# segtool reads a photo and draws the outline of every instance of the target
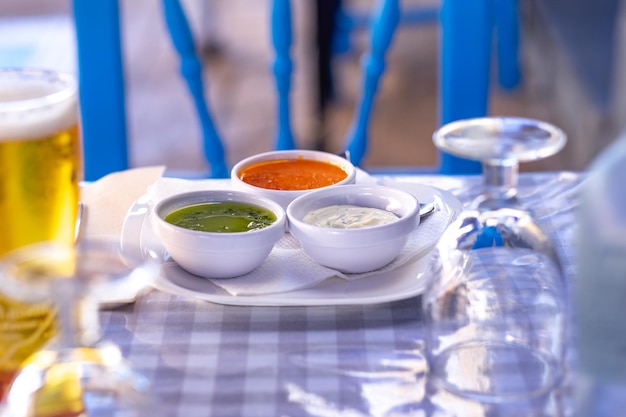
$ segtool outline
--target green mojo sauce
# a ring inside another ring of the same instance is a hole
[[[174,225],[188,229],[208,232],[227,233],[232,233],[243,232],[265,228],[273,223],[278,219],[271,211],[253,204],[235,202],[207,202],[184,207],[177,209],[167,214],[163,220]]]

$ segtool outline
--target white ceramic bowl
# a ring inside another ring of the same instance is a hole
[[[310,150],[285,150],[283,151],[272,151],[251,156],[240,161],[234,165],[231,171],[231,179],[234,189],[256,193],[273,200],[277,202],[285,209],[289,203],[298,197],[312,191],[310,190],[278,190],[258,187],[247,183],[241,180],[240,173],[247,167],[254,164],[278,160],[291,160],[300,158],[331,163],[341,168],[347,174],[346,178],[334,184],[316,189],[316,190],[335,187],[347,184],[352,184],[355,182],[356,172],[354,165],[344,158],[334,154],[320,151]]]
[[[268,256],[276,242],[284,235],[286,228],[286,215],[281,206],[273,201],[254,194],[230,190],[207,190],[178,194],[159,201],[152,209],[150,218],[155,231],[172,258],[184,269],[193,274],[207,278],[229,278],[245,274],[257,268]],[[276,216],[276,221],[265,228],[242,232],[223,233],[198,231],[176,226],[165,221],[164,217],[174,210],[187,206],[207,202],[239,202],[256,205],[269,210]]]
[[[374,270],[382,267],[395,259],[405,245],[411,232],[419,225],[419,203],[415,197],[408,192],[389,187],[365,185],[345,185],[345,186],[317,190],[297,198],[287,207],[288,226],[291,234],[296,237],[307,254],[320,264],[346,273],[360,273]],[[345,204],[383,209],[394,213],[400,218],[392,223],[375,226],[359,228],[333,228],[316,226],[303,222],[303,217],[312,210],[333,205],[347,205]]]

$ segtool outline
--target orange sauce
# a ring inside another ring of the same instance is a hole
[[[240,179],[249,184],[262,188],[278,190],[307,190],[319,188],[331,185],[341,181],[347,178],[347,173],[340,167],[331,163],[320,161],[298,158],[299,159],[280,160],[276,160],[258,163],[246,167],[238,173]]]

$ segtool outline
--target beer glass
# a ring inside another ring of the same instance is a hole
[[[0,259],[13,250],[36,242],[51,241],[66,244],[73,244],[79,197],[79,183],[82,179],[81,144],[79,132],[78,100],[77,83],[72,75],[47,70],[29,69],[0,69]],[[6,385],[25,358],[45,344],[54,332],[55,324],[53,311],[45,305],[26,304],[10,299],[0,287],[0,399],[4,396]]]

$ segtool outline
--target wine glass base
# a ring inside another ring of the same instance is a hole
[[[539,120],[517,117],[485,117],[453,121],[439,128],[433,136],[434,143],[442,151],[447,152],[458,157],[485,162],[492,164],[501,164],[505,161],[528,162],[548,157],[558,152],[565,146],[567,139],[566,134],[556,126]]]
[[[548,157],[560,151],[567,142],[567,135],[556,126],[539,120],[516,117],[481,117],[454,121],[439,128],[433,135],[433,141],[439,150],[458,157],[482,162],[482,176],[485,190],[480,198],[486,201],[479,206],[475,202],[472,207],[480,209],[493,209],[509,207],[522,208],[520,203],[511,199],[515,195],[518,181],[519,163],[534,161]]]

